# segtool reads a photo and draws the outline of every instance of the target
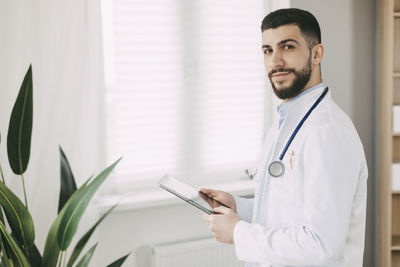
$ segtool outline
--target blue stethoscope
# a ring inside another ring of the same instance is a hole
[[[275,178],[280,177],[285,173],[285,167],[282,161],[290,145],[298,132],[304,123],[311,113],[318,105],[320,103],[327,93],[329,89],[330,88],[326,87],[323,92],[320,96],[304,116],[295,129],[289,139],[282,152],[279,157],[279,160],[276,160],[270,163],[268,170],[270,175]]]

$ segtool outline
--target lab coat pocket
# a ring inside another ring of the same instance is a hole
[[[299,207],[302,197],[302,191],[303,177],[301,165],[301,155],[298,155],[294,150],[290,150],[282,161],[285,167],[285,171],[282,177],[275,178],[271,178],[270,192],[278,197],[283,200],[292,203],[292,207],[293,206]]]
[[[303,189],[304,181],[303,183],[304,177],[302,159],[302,155],[297,152],[293,151],[290,151],[290,155],[288,155],[288,168],[287,179],[289,184],[290,182],[293,186],[292,185],[293,200],[295,201],[296,205],[301,205],[303,197]]]
[[[285,167],[285,171],[283,175],[275,178],[271,177],[269,178],[268,194],[269,198],[268,203],[268,226],[273,227],[279,227],[291,225],[296,225],[302,221],[302,201],[300,201],[301,192],[301,184],[300,179],[302,179],[299,174],[300,167],[298,154],[291,155],[289,150],[287,154],[282,161]]]

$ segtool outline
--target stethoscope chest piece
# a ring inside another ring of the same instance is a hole
[[[277,178],[283,176],[285,169],[284,164],[280,161],[274,161],[270,163],[268,170],[270,175],[273,177]]]

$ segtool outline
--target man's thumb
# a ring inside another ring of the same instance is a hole
[[[223,214],[225,215],[228,214],[228,213],[231,209],[228,208],[223,206],[219,206],[215,208],[212,210],[216,213]]]

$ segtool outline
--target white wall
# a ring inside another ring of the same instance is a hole
[[[111,214],[107,220],[100,226],[98,237],[99,245],[97,249],[95,262],[90,266],[101,266],[121,256],[128,250],[134,251],[138,247],[148,244],[157,244],[179,240],[183,240],[211,236],[207,224],[202,218],[202,212],[186,204],[178,204],[170,206],[165,206],[127,211],[117,211]],[[130,256],[127,261],[125,266],[133,266],[134,257]]]

